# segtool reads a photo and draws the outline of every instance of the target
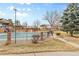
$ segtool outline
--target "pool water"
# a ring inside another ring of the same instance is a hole
[[[27,39],[32,39],[32,35],[36,34],[38,33],[32,32],[16,32],[16,39],[19,39],[19,40],[22,39],[26,39],[29,40]],[[7,38],[7,33],[0,33],[0,40],[6,40]],[[11,35],[12,40],[14,40],[15,38],[15,33],[13,31]]]

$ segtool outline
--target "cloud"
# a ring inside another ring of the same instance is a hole
[[[24,12],[16,12],[16,19],[20,21],[21,23],[21,24],[25,21],[26,17],[29,17],[29,14]],[[12,17],[14,20],[15,15],[14,13]],[[14,16],[14,17],[13,18],[13,16]]]
[[[29,17],[29,14],[24,12],[16,12],[16,19],[20,21],[22,23],[25,21],[26,17]],[[13,14],[10,16],[13,20],[14,22],[15,20],[15,14]]]
[[[22,10],[25,11],[27,9],[23,8]]]
[[[25,4],[21,2],[21,3],[18,4],[24,5]]]
[[[16,9],[19,11],[21,11],[21,9],[19,8]]]
[[[24,11],[29,12],[33,10],[30,8],[25,9],[27,8],[23,8],[22,11]]]
[[[22,2],[18,4],[25,5],[23,4],[30,5],[31,5],[31,2],[24,2],[26,3]]]
[[[8,9],[11,10],[12,12],[15,7],[13,6],[10,6],[6,9]],[[21,11],[21,9],[19,8],[15,8],[18,10],[16,11]]]
[[[11,6],[6,9],[8,9],[12,11],[15,7],[13,6]]]
[[[25,4],[30,5],[31,5],[31,2],[28,2]]]
[[[29,14],[24,12],[20,13],[22,12],[18,12],[15,14],[19,17],[25,17],[29,15]]]
[[[27,11],[31,11],[31,9],[29,8],[27,8]]]

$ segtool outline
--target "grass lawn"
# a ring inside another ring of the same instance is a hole
[[[46,52],[53,51],[51,52],[62,51],[78,51],[79,49],[73,47],[64,43],[60,41],[55,40],[51,39],[53,40],[50,40],[38,43],[39,44],[34,44],[30,42],[30,44],[25,44],[21,45],[23,44],[19,45],[17,45],[13,46],[15,45],[11,46],[13,45],[9,46],[4,46],[0,47],[0,54],[16,54],[25,53],[38,52]]]

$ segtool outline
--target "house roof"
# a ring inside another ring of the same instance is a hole
[[[9,24],[9,21],[8,21],[4,19],[0,19],[0,23],[3,24]]]

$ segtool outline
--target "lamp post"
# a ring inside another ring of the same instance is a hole
[[[16,11],[17,11],[15,7],[14,9],[13,9],[15,13],[14,12],[15,18],[15,31],[14,29],[15,33],[15,45],[16,43]]]

